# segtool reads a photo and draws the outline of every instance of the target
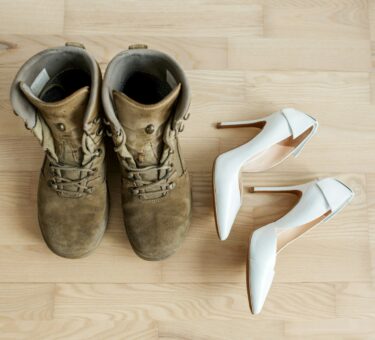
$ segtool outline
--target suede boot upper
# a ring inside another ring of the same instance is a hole
[[[57,255],[74,258],[86,255],[97,246],[105,230],[108,216],[108,202],[104,160],[103,130],[99,113],[100,105],[99,89],[101,82],[100,70],[95,60],[82,48],[71,46],[46,50],[33,57],[24,64],[16,76],[11,89],[11,100],[15,113],[24,119],[27,128],[31,129],[45,150],[46,154],[40,176],[38,194],[38,209],[39,223],[46,243]]]
[[[158,260],[168,257],[178,248],[185,236],[190,223],[191,207],[191,193],[189,177],[181,153],[177,137],[183,128],[183,121],[188,118],[187,112],[190,101],[190,92],[187,80],[182,70],[174,60],[163,53],[143,48],[136,48],[123,52],[116,56],[108,66],[103,84],[102,95],[103,103],[118,157],[120,161],[122,174],[122,201],[125,226],[130,241],[138,256],[148,260]]]

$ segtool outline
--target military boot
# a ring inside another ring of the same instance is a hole
[[[38,210],[39,224],[44,238],[49,248],[55,253],[63,257],[76,258],[85,256],[98,246],[106,228],[108,216],[108,200],[104,159],[105,155],[102,124],[100,116],[100,97],[101,75],[97,62],[86,51],[83,47],[75,43],[65,45],[67,46],[42,51],[27,61],[21,68],[17,74],[11,88],[11,101],[15,113],[25,120],[25,126],[30,129],[41,144],[45,152],[45,156],[39,180],[38,197]]]
[[[122,185],[122,198],[123,216],[128,237],[135,252],[142,258],[148,260],[161,260],[173,254],[182,242],[189,227],[191,215],[191,190],[189,176],[181,154],[178,138],[179,133],[183,131],[183,121],[189,117],[187,112],[190,102],[190,91],[188,82],[182,69],[172,58],[163,53],[149,49],[145,46],[136,45],[117,55],[108,66],[103,82],[102,97],[104,108],[117,154],[121,165]]]

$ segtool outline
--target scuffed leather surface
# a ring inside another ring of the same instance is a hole
[[[166,196],[153,200],[143,200],[129,193],[130,182],[123,179],[122,190],[122,203],[125,226],[129,239],[134,250],[139,256],[147,260],[161,260],[173,254],[181,244],[185,237],[189,227],[191,218],[191,193],[189,176],[187,172],[175,180],[176,188],[168,192]]]
[[[101,178],[95,186],[93,193],[77,198],[68,198],[60,196],[57,192],[48,186],[48,177],[41,173],[39,181],[38,196],[38,214],[40,227],[44,238],[48,246],[52,251],[61,256],[71,258],[78,258],[89,254],[99,243],[105,231],[108,217],[108,209],[107,188],[106,181]]]

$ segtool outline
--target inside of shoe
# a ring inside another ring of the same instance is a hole
[[[40,99],[46,102],[55,102],[64,99],[83,87],[90,86],[91,81],[90,76],[88,73],[81,69],[73,68],[67,68],[56,74],[50,78],[42,90],[41,94],[39,95]]]
[[[158,103],[169,94],[172,90],[172,88],[165,79],[162,79],[152,74],[136,71],[130,75],[128,79],[123,84],[121,90],[125,94],[132,99],[142,104],[146,104],[146,105]]]
[[[148,105],[158,103],[168,95],[177,86],[180,81],[179,72],[174,64],[164,56],[154,51],[147,51],[146,53],[142,52],[134,52],[132,54],[119,57],[112,66],[112,69],[121,70],[121,72],[110,72],[110,76],[108,81],[111,85],[112,89],[122,92],[132,99],[142,104]]]
[[[78,87],[84,84],[89,86],[90,93],[87,105],[87,111],[91,111],[95,103],[95,96],[98,90],[91,85],[99,80],[99,74],[97,65],[94,59],[90,57],[84,49],[76,48],[72,48],[62,48],[50,49],[33,57],[21,68],[16,77],[13,84],[11,94],[11,100],[15,111],[25,120],[27,128],[31,129],[35,127],[36,121],[36,109],[34,105],[30,105],[30,100],[25,95],[25,91],[30,93],[30,95],[40,99],[42,98],[50,102],[63,99]],[[51,84],[57,84],[61,87],[58,92],[56,86],[51,86]],[[73,80],[69,80],[74,72]],[[77,79],[79,80],[77,84],[73,84]],[[74,70],[66,73],[63,71]]]
[[[277,250],[278,252],[282,250],[286,245],[300,236],[309,230],[327,217],[332,213],[331,210],[330,210],[325,213],[324,214],[308,223],[302,225],[297,228],[293,228],[286,230],[285,230],[278,235],[277,240]]]
[[[33,70],[24,81],[29,85],[35,96],[46,102],[53,102],[61,100],[72,94],[83,87],[91,85],[93,71],[95,66],[85,53],[80,51],[67,51],[56,53],[56,51],[52,51],[43,55],[33,66]]]
[[[297,147],[303,142],[312,131],[313,127],[311,127],[295,139],[291,136],[278,143],[274,145],[268,149],[260,153],[249,162],[246,165],[246,169],[250,170],[254,172],[258,171],[262,171],[270,168],[281,161],[286,157]]]

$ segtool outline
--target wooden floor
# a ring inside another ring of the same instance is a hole
[[[375,0],[195,0],[191,1],[173,0],[2,0],[0,6],[0,339],[361,339],[375,339]],[[188,237],[177,254],[165,261],[152,263],[141,260],[132,251],[124,231],[120,208],[119,177],[114,160],[109,178],[112,202],[108,229],[99,248],[87,258],[76,260],[61,259],[48,250],[42,239],[37,222],[36,197],[38,174],[43,154],[38,142],[13,114],[9,101],[9,86],[17,70],[26,59],[43,49],[64,44],[66,40],[83,42],[104,69],[111,58],[132,43],[144,43],[173,55],[186,70],[193,89],[191,117],[182,136],[183,150],[192,175],[193,191],[193,221]],[[316,117],[320,123],[320,130],[297,159],[291,159],[269,172],[257,174],[244,173],[244,202],[229,239],[223,243],[217,239],[212,204],[211,173],[213,161],[218,154],[248,140],[254,133],[252,129],[216,130],[215,123],[222,120],[247,119],[260,117],[286,106],[296,107]],[[330,222],[318,227],[287,248],[278,258],[275,280],[262,313],[255,317],[250,314],[246,297],[245,264],[249,237],[253,230],[276,219],[292,207],[295,200],[287,195],[250,194],[247,189],[251,185],[279,185],[301,183],[323,176],[336,176],[346,182],[357,194],[352,204]]]

